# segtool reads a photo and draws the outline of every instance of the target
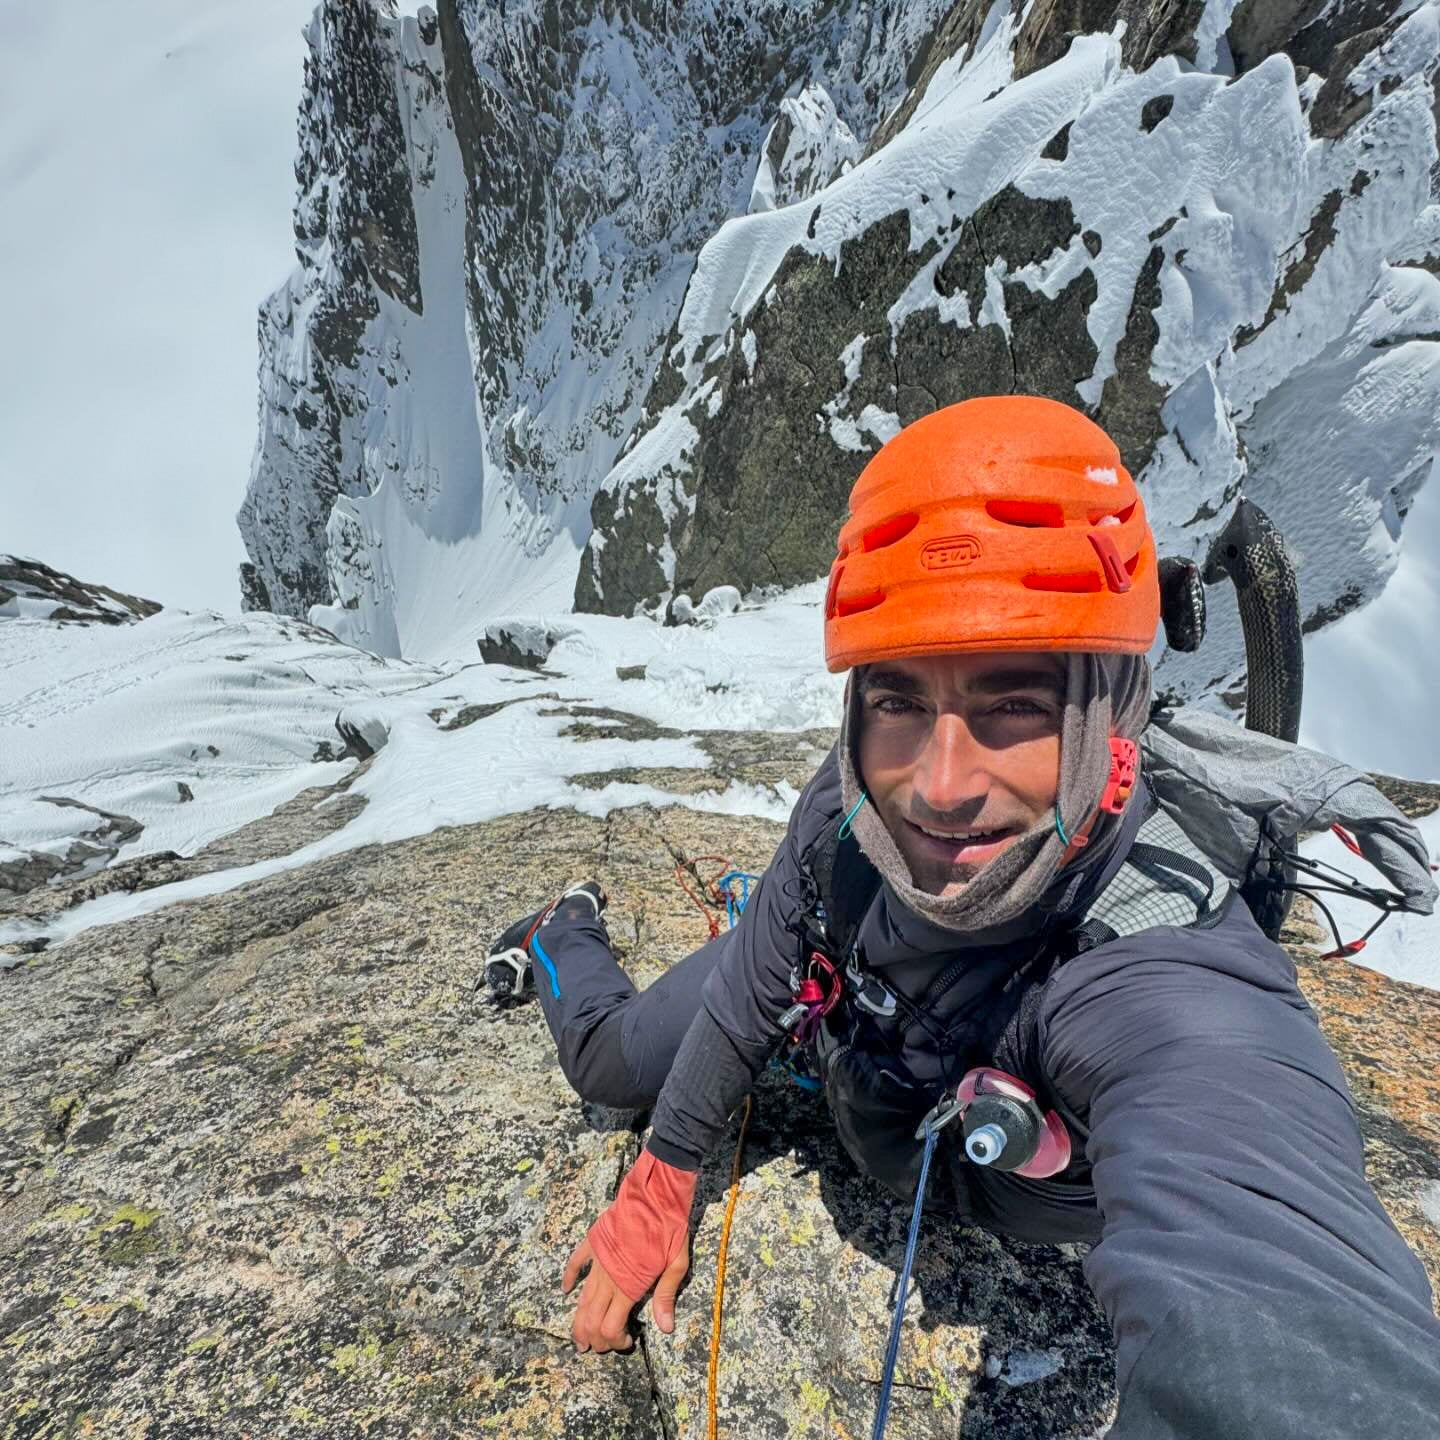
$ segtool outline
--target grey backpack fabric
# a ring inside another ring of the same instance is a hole
[[[1255,732],[1194,708],[1157,713],[1141,740],[1144,768],[1159,804],[1190,841],[1238,888],[1252,909],[1259,909],[1257,889],[1263,890],[1267,875],[1278,873],[1277,852],[1294,849],[1300,836],[1339,823],[1353,834],[1365,859],[1374,865],[1403,899],[1405,908],[1419,914],[1432,914],[1438,896],[1427,847],[1418,829],[1359,771],[1323,753]]]
[[[1232,883],[1174,821],[1164,807],[1158,803],[1142,824],[1122,866],[1089,908],[1079,930],[1089,943],[1101,943],[1157,926],[1185,926],[1205,922],[1218,914]],[[1159,800],[1152,782],[1149,793]]]

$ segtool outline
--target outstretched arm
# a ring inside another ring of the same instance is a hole
[[[1387,1440],[1431,1440],[1440,1433],[1440,1335],[1424,1270],[1395,1229],[1364,1177],[1362,1140],[1341,1070],[1296,986],[1293,964],[1237,907],[1215,931],[1165,930],[1165,958],[1158,958],[1154,930],[1067,963],[1050,987],[1040,1018],[1041,1061],[1058,1094],[1090,1126],[1086,1148],[1103,1223],[1103,1235],[1084,1266],[1116,1336],[1120,1410],[1110,1440],[1199,1440],[1234,1435],[1286,1440],[1383,1434]]]

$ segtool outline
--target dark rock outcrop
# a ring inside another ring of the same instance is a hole
[[[103,810],[70,798],[46,795],[38,797],[37,803],[82,811],[93,817],[84,833],[57,845],[12,851],[0,836],[0,899],[22,895],[33,889],[81,874],[90,874],[106,868],[124,845],[139,837],[145,827],[132,817]]]
[[[107,586],[90,584],[35,560],[11,555],[0,555],[0,621],[23,615],[60,622],[97,622],[107,624],[131,623],[157,613],[162,607],[155,602],[117,591]]]
[[[895,429],[943,405],[985,393],[1039,393],[1080,407],[1109,431],[1141,487],[1161,544],[1177,556],[1199,556],[1242,488],[1262,498],[1310,561],[1300,577],[1304,612],[1320,623],[1373,594],[1392,569],[1381,524],[1393,541],[1440,437],[1430,420],[1419,443],[1389,423],[1368,429],[1365,444],[1401,477],[1379,501],[1359,500],[1343,460],[1374,349],[1433,342],[1433,296],[1388,278],[1396,265],[1430,266],[1436,229],[1422,177],[1434,143],[1434,40],[1420,15],[1375,12],[1364,4],[1240,7],[1228,38],[1204,4],[1059,0],[1031,6],[954,5],[915,56],[907,99],[869,134],[862,166],[789,211],[726,228],[701,255],[686,304],[668,340],[639,425],[591,505],[592,531],[575,585],[577,610],[664,614],[674,596],[728,583],[744,591],[809,582],[828,570],[848,491],[867,460]],[[993,189],[956,196],[1014,135],[1025,114],[1018,91],[1044,67],[1063,64],[1076,85],[1077,108],[1030,132]],[[1190,699],[1232,686],[1242,667],[1238,621],[1219,604],[1204,662],[1167,655],[1166,683]],[[1250,195],[1216,187],[1192,136],[1222,136],[1226,154],[1264,133],[1268,185]],[[1112,206],[1107,174],[1118,164],[1151,176],[1164,207]],[[1418,146],[1399,210],[1381,204],[1397,173],[1377,156]],[[985,139],[926,170],[927,154],[948,145],[956,112]],[[1014,80],[998,92],[962,76],[1005,72],[995,52],[1007,46]]]

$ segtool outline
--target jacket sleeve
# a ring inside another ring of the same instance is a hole
[[[790,975],[799,944],[791,929],[800,911],[801,854],[820,827],[838,815],[839,779],[833,751],[796,803],[786,835],[756,887],[719,960],[704,985],[701,1008],[686,1033],[657,1102],[648,1149],[666,1164],[697,1170],[785,1034],[778,1021],[792,1003]]]
[[[1048,989],[1038,1020],[1041,1061],[1055,1091],[1088,1126],[1087,1153],[1104,1229],[1084,1268],[1115,1333],[1120,1407],[1110,1440],[1173,1440],[1262,1435],[1272,1440],[1383,1434],[1390,1440],[1440,1436],[1440,1334],[1424,1269],[1399,1235],[1365,1179],[1361,1135],[1341,1070],[1297,986],[1293,965],[1236,904],[1213,932],[1159,928],[1106,945],[1063,966]]]

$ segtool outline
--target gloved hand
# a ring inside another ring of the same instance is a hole
[[[571,1256],[565,1268],[561,1289],[568,1294],[588,1262],[590,1269],[571,1328],[578,1349],[602,1352],[628,1347],[626,1326],[631,1309],[654,1286],[652,1313],[659,1328],[667,1334],[674,1330],[674,1297],[688,1269],[689,1217],[699,1173],[679,1170],[645,1151],[626,1176],[613,1203],[603,1212]]]

